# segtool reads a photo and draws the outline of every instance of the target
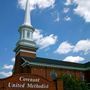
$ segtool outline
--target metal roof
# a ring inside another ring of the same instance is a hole
[[[83,64],[77,63],[67,62],[59,60],[49,59],[45,58],[37,57],[35,59],[28,57],[21,57],[25,62],[24,61],[23,65],[32,65],[37,66],[41,66],[45,67],[43,66],[47,67],[60,68],[64,69],[68,69],[81,70],[85,70],[83,71],[87,70],[90,70],[90,62]]]

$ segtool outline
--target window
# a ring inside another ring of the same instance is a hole
[[[30,36],[30,31],[27,31],[27,38],[31,37]]]

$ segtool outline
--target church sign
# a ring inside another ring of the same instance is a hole
[[[2,83],[0,86],[0,90],[50,90],[50,85],[51,83],[47,80],[39,76],[35,75],[23,74],[19,74],[21,75],[14,75],[10,77],[5,79],[6,80],[1,81],[0,83]]]

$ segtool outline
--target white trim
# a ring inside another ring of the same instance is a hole
[[[21,49],[17,52],[16,56],[19,52],[25,52],[35,54],[37,53],[33,51],[29,51]]]

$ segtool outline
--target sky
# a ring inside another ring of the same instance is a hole
[[[83,63],[90,62],[90,0],[29,0],[30,6],[31,15],[30,13],[31,21],[31,23],[34,28],[35,28],[35,32],[33,33],[33,37],[38,47],[39,47],[37,51],[37,57],[50,58],[52,59],[66,61],[78,63]],[[0,0],[0,78],[4,78],[10,76],[12,73],[13,66],[15,61],[15,55],[14,48],[16,47],[16,43],[19,39],[20,34],[19,34],[18,30],[21,25],[23,24],[24,20],[24,16],[25,10],[26,0]]]

